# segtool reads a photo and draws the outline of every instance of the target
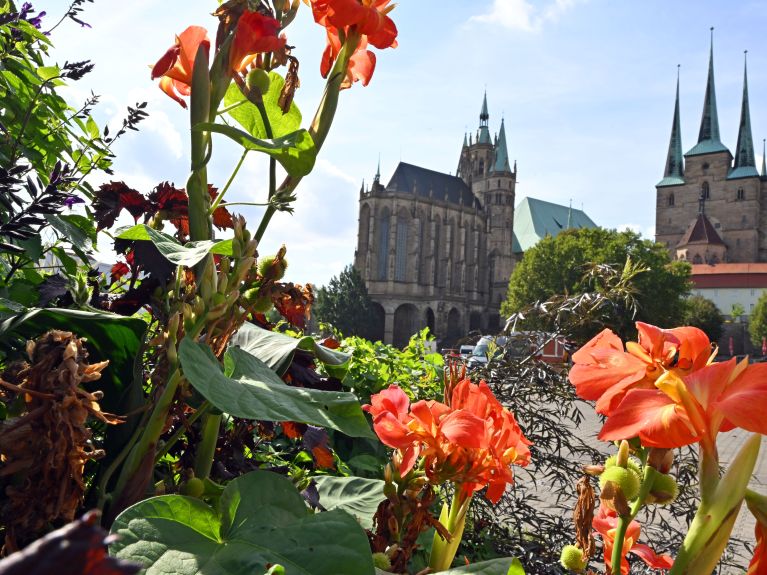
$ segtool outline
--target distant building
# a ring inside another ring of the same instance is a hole
[[[500,306],[506,295],[510,274],[520,253],[546,234],[555,235],[562,229],[595,225],[581,212],[539,200],[525,199],[519,207],[520,217],[515,216],[516,164],[510,164],[504,121],[494,137],[490,131],[486,95],[483,101],[476,134],[465,135],[455,176],[400,162],[386,185],[380,182],[380,166],[370,187],[361,185],[358,238],[354,265],[363,277],[378,312],[379,338],[398,347],[405,345],[412,334],[427,326],[443,344],[450,345],[470,331],[493,332],[501,328]],[[513,235],[517,225],[524,231],[518,239]]]
[[[713,46],[712,42],[703,110],[698,141],[686,154],[682,155],[681,128],[679,109],[679,81],[677,80],[676,99],[669,147],[663,179],[656,186],[656,240],[667,247],[672,258],[702,264],[767,262],[767,171],[762,161],[762,174],[757,170],[751,127],[747,75],[747,71],[744,67],[743,93],[738,137],[734,156],[720,139],[714,79]]]

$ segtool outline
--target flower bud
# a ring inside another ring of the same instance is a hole
[[[286,258],[278,256],[266,256],[261,258],[258,263],[258,273],[266,280],[270,280],[277,281],[283,278],[288,264]]]
[[[373,558],[374,566],[378,569],[385,571],[389,571],[392,567],[391,562],[389,558],[386,554],[381,552],[376,552],[378,553],[373,553]]]
[[[623,467],[627,467],[627,463],[629,458],[630,450],[628,441],[624,440],[620,442],[618,453],[616,457],[616,465]]]
[[[627,500],[632,500],[638,495],[640,487],[640,480],[638,475],[632,470],[617,466],[613,466],[605,469],[599,479],[601,488],[604,488],[607,482],[612,482],[618,487]]]
[[[670,470],[673,464],[673,452],[671,449],[661,448],[651,448],[648,457],[648,465],[653,467],[662,474],[667,474]]]
[[[560,558],[560,564],[566,569],[577,572],[582,572],[586,567],[588,562],[582,550],[578,547],[574,545],[566,545],[562,550]]]
[[[677,498],[679,491],[677,482],[674,477],[666,474],[657,474],[654,479],[650,492],[647,498],[647,503],[655,503],[661,505],[665,505],[671,503]]]
[[[260,68],[253,68],[248,74],[246,80],[246,85],[250,91],[254,91],[261,95],[265,94],[269,91],[270,79],[269,74],[264,70]]]
[[[633,471],[640,477],[642,476],[642,470],[640,461],[636,458],[630,457],[626,460],[625,465],[619,466],[629,469]],[[607,458],[603,467],[608,468],[617,466],[618,455],[614,455]]]

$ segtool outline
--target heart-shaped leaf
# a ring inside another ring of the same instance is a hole
[[[166,260],[174,264],[188,267],[192,267],[201,261],[209,253],[224,255],[231,255],[232,240],[215,241],[211,240],[192,242],[182,245],[174,238],[162,232],[156,230],[144,224],[138,224],[120,233],[117,237],[118,239],[138,241],[151,241]]]
[[[237,417],[257,420],[280,421],[295,421],[335,429],[353,437],[374,437],[356,397],[351,393],[314,390],[290,386],[283,382],[276,373],[256,357],[238,348],[231,348],[227,351],[225,361],[227,374],[222,372],[220,366],[207,345],[184,339],[179,346],[179,356],[184,374],[194,388],[219,410]]]
[[[374,575],[374,569],[367,537],[353,517],[340,510],[314,514],[309,511],[290,481],[271,472],[255,471],[235,479],[228,484],[219,501],[218,509],[214,509],[197,499],[176,495],[156,497],[138,503],[119,515],[112,526],[112,532],[120,538],[110,546],[110,553],[120,558],[141,563],[149,573],[171,573],[175,575],[233,575],[265,573],[273,564],[283,565],[288,573],[296,575]]]
[[[384,481],[375,479],[369,479],[357,477],[346,477],[320,476],[313,479],[317,485],[321,505],[326,509],[340,509],[346,511],[352,515],[367,529],[373,529],[373,517],[380,503],[386,498],[383,492]]]
[[[269,73],[270,82],[268,91],[263,97],[263,101],[269,121],[273,136],[278,137],[297,131],[301,124],[301,114],[295,102],[291,103],[290,110],[284,115],[278,103],[285,81],[277,72],[273,71]],[[268,138],[261,115],[256,106],[249,101],[242,93],[237,84],[232,82],[224,98],[224,105],[231,117],[236,121],[251,135],[256,138]]]

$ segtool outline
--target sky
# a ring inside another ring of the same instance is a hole
[[[399,30],[397,49],[378,50],[376,72],[367,88],[358,84],[342,93],[336,119],[312,173],[298,186],[294,215],[279,214],[272,221],[258,252],[272,254],[285,243],[290,264],[286,280],[322,285],[352,262],[356,243],[358,195],[362,180],[371,181],[379,160],[385,184],[400,161],[454,174],[464,133],[476,131],[483,93],[487,91],[491,131],[497,131],[503,117],[511,159],[518,162],[517,203],[527,196],[582,208],[597,224],[610,228],[632,228],[651,239],[654,234],[655,185],[663,175],[673,112],[677,65],[681,65],[681,111],[683,150],[696,144],[704,96],[708,61],[710,26],[714,26],[716,89],[722,140],[731,150],[735,148],[742,93],[744,50],[748,50],[749,87],[753,133],[760,167],[762,138],[767,137],[767,44],[767,2],[696,0],[624,2],[597,0],[400,0],[391,15]],[[82,14],[90,29],[66,21],[53,34],[55,61],[91,59],[96,65],[92,73],[64,93],[73,106],[92,91],[102,96],[94,115],[98,122],[118,125],[127,105],[147,100],[150,119],[116,144],[115,178],[147,194],[162,180],[183,185],[189,173],[188,115],[150,80],[149,68],[173,42],[175,34],[193,24],[205,26],[215,35],[214,0],[95,0]],[[300,62],[301,87],[295,98],[308,127],[324,87],[318,66],[326,38],[303,4],[295,21],[285,32]],[[252,153],[226,197],[228,201],[260,202],[266,198],[267,160]],[[208,180],[221,187],[240,157],[236,146],[217,138]],[[46,10],[52,21],[67,8],[69,0],[37,0],[34,7]],[[258,207],[240,209],[255,230],[261,217]],[[103,260],[111,258],[107,240],[98,245]]]

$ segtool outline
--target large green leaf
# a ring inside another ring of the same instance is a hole
[[[231,255],[231,248],[232,240],[225,240],[217,241],[211,240],[192,242],[182,245],[173,237],[143,224],[138,224],[120,233],[117,237],[118,239],[138,241],[151,241],[162,255],[171,263],[187,267],[192,267],[201,261],[209,253],[224,255]]]
[[[317,150],[310,134],[306,130],[301,129],[286,135],[268,139],[257,138],[244,131],[232,126],[214,123],[200,123],[191,128],[196,131],[207,131],[223,134],[238,143],[246,149],[265,153],[272,157],[280,163],[289,175],[296,177],[303,177],[312,171],[316,158]]]
[[[340,509],[346,511],[355,517],[365,529],[372,529],[374,516],[379,504],[386,498],[383,492],[384,481],[375,479],[369,479],[357,477],[344,477],[320,476],[313,479],[316,483],[320,498],[320,504],[326,509]]]
[[[263,101],[272,131],[274,137],[280,137],[299,130],[301,123],[301,114],[296,105],[293,101],[288,112],[284,115],[278,102],[285,81],[276,71],[269,72],[270,82],[269,89],[263,97]],[[232,82],[224,98],[224,106],[228,109],[228,114],[236,121],[252,136],[256,138],[268,138],[261,115],[256,106],[243,95],[237,84]]]
[[[520,561],[515,558],[498,558],[447,570],[440,572],[440,575],[525,575],[523,567]]]
[[[235,479],[228,484],[216,510],[197,499],[176,495],[156,497],[138,503],[119,515],[112,526],[112,532],[120,538],[110,546],[110,553],[120,558],[141,563],[150,574],[197,575],[236,575],[265,573],[272,564],[284,565],[287,574],[295,575],[374,575],[374,568],[367,538],[364,532],[352,517],[340,510],[311,514],[293,485],[284,477],[265,471],[255,471]]]
[[[356,397],[350,393],[313,390],[286,385],[269,367],[256,357],[238,348],[232,348],[227,351],[225,362],[227,375],[223,371],[207,345],[184,339],[179,346],[179,356],[184,374],[194,388],[219,410],[240,418],[275,421],[296,421],[334,429],[353,437],[373,437],[372,432]]]
[[[246,322],[231,340],[232,345],[236,346],[257,357],[280,375],[285,373],[293,360],[296,350],[300,349],[313,353],[319,361],[323,363],[327,372],[338,379],[343,379],[346,374],[351,356],[319,345],[311,336],[296,338],[277,332],[266,330]]]

